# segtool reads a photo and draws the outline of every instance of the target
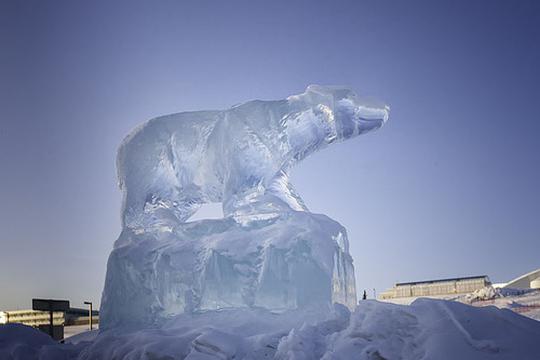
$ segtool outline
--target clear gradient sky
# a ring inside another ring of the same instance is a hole
[[[120,230],[120,196],[115,177],[115,152],[123,137],[136,125],[158,115],[188,110],[221,109],[251,99],[279,99],[302,91],[309,83],[349,85],[362,94],[375,96],[391,105],[391,118],[384,129],[323,150],[296,167],[291,178],[312,211],[327,214],[348,228],[359,289],[385,290],[396,282],[487,273],[493,281],[505,281],[540,266],[540,2],[534,0],[390,1],[59,1],[4,0],[0,2],[0,309],[28,308],[32,297],[68,298],[77,307],[85,300],[99,302],[105,274],[107,257]],[[216,215],[212,208],[202,214]]]

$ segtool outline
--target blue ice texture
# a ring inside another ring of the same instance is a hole
[[[123,193],[122,214],[122,231],[109,258],[100,316],[101,329],[127,325],[145,326],[159,323],[175,315],[227,308],[261,308],[278,311],[302,308],[311,304],[340,303],[352,308],[357,303],[353,262],[350,255],[346,229],[337,222],[324,215],[311,213],[289,179],[291,168],[309,155],[328,146],[380,128],[388,120],[389,108],[383,104],[362,98],[346,87],[311,85],[301,94],[274,101],[253,100],[225,110],[184,112],[153,118],[132,131],[119,147],[117,161],[119,185]],[[189,221],[202,204],[222,203],[224,219]]]

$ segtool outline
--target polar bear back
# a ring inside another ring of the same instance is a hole
[[[133,131],[124,141],[119,150],[117,161],[119,184],[124,193],[123,212],[124,223],[131,227],[146,226],[147,215],[155,211],[160,212],[157,216],[184,221],[192,215],[202,203],[222,202],[227,193],[231,196],[262,186],[278,172],[284,161],[285,146],[276,146],[276,140],[282,137],[281,110],[285,110],[285,101],[253,101],[231,109],[219,111],[186,112],[154,118]]]
[[[169,115],[152,119],[136,129],[125,139],[118,151],[117,163],[119,184],[124,193],[123,210],[123,220],[128,222],[141,221],[142,214],[151,212],[151,207],[162,207],[171,211],[176,216],[183,219],[187,214],[183,214],[181,209],[183,200],[188,201],[187,197],[204,197],[203,189],[216,187],[216,179],[207,176],[203,179],[200,170],[203,161],[209,161],[204,155],[207,147],[207,140],[220,116],[221,111],[201,111],[199,112],[187,112]],[[130,227],[136,224],[126,224]],[[208,199],[218,201],[220,199]]]

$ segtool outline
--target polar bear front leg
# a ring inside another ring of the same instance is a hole
[[[289,177],[286,171],[280,170],[272,180],[269,185],[266,192],[277,197],[286,203],[292,210],[299,211],[309,211],[303,200],[297,192],[292,184],[289,180]]]
[[[262,218],[292,211],[308,211],[308,210],[302,199],[296,192],[293,186],[289,181],[286,172],[281,171],[268,182],[268,186],[265,186],[263,181],[256,182],[257,185],[240,189],[226,188],[223,200],[223,211],[225,216],[253,216]]]

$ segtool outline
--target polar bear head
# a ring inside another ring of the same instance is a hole
[[[304,93],[288,97],[287,100],[290,107],[290,112],[286,117],[286,130],[290,144],[293,149],[297,159],[302,158],[328,144],[341,141],[378,129],[388,120],[389,112],[389,107],[383,104],[358,97],[350,88],[338,86],[309,85]]]
[[[336,135],[336,140],[344,140],[378,129],[388,120],[389,112],[389,107],[381,103],[371,100],[360,98],[354,91],[349,88],[341,86],[331,86],[311,85],[307,87],[305,94],[305,99],[319,107],[327,107],[330,115],[333,119],[335,125]]]

